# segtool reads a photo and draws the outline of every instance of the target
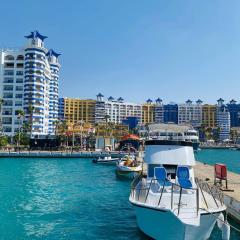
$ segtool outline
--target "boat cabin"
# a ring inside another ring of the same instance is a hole
[[[182,141],[160,140],[150,140],[145,142],[145,154],[144,161],[147,165],[147,178],[150,182],[153,178],[157,179],[162,178],[163,181],[167,180],[174,183],[180,184],[179,179],[186,179],[185,184],[181,187],[191,186],[195,185],[194,178],[194,174],[193,167],[195,164],[195,160],[193,148],[191,142]],[[186,185],[187,180],[188,182]]]

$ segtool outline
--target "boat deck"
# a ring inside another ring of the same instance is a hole
[[[202,181],[198,181],[196,185],[200,188],[185,189],[176,184],[177,183],[169,182],[163,184],[159,183],[157,179],[151,179],[151,180],[141,176],[135,179],[132,184],[131,195],[131,199],[134,203],[139,204],[153,208],[172,211],[172,213],[178,216],[181,221],[187,224],[197,226],[200,224],[200,213],[206,209],[207,212],[217,212],[225,209],[222,200],[222,195],[218,188],[212,187]]]
[[[235,190],[233,191],[224,191],[224,202],[227,207],[228,213],[232,217],[237,221],[240,222],[240,174],[238,174],[228,171],[228,189],[231,190]],[[194,167],[195,177],[196,177],[203,180],[209,179],[207,182],[211,185],[215,184],[214,183],[214,166],[213,166],[199,162],[196,161],[196,165]],[[143,161],[142,157],[138,157],[138,161]],[[144,171],[146,171],[146,166],[144,163]],[[224,186],[225,182],[223,182]]]

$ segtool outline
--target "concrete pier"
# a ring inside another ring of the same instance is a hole
[[[240,222],[240,174],[238,174],[228,171],[228,189],[231,190],[235,190],[233,191],[224,191],[224,201],[228,209],[228,213],[236,220]],[[209,179],[207,182],[211,184],[214,184],[214,166],[209,165],[198,162],[196,162],[196,166],[194,167],[195,177],[199,178],[204,180]],[[225,181],[223,181],[223,187],[225,187]]]
[[[32,151],[12,152],[8,152],[4,151],[6,152],[0,152],[0,158],[47,158],[95,158],[109,156],[114,157],[112,158],[122,157],[126,154],[125,153],[119,152],[86,152],[88,151],[77,152],[73,151],[73,152],[70,151],[66,152],[62,152],[52,151],[54,152],[48,151]]]

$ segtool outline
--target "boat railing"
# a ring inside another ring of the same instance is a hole
[[[210,186],[209,184],[201,180],[196,179],[196,188],[185,188],[181,186],[166,179],[161,185],[157,192],[159,197],[156,203],[155,200],[155,207],[161,207],[163,200],[163,194],[167,192],[170,197],[170,203],[169,207],[172,211],[178,215],[180,214],[180,210],[187,206],[182,201],[184,194],[189,193],[193,196],[193,200],[191,206],[192,209],[195,209],[197,216],[201,207],[202,209],[202,205],[200,202],[200,193],[207,208],[218,208],[223,205],[223,195],[220,190],[215,187]],[[133,181],[131,187],[131,198],[138,202],[142,203],[147,205],[150,201],[149,197],[149,193],[152,188],[160,179],[153,178],[148,181],[146,177],[142,175],[138,175]]]
[[[224,195],[220,188],[219,187],[215,185],[211,185],[207,183],[207,182],[197,178],[195,178],[195,182],[199,189],[201,193],[205,204],[208,209],[210,207],[206,197],[206,193],[211,196],[217,208],[224,205]]]

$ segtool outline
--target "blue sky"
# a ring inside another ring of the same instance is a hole
[[[227,1],[223,0],[95,0],[50,0],[43,0],[39,2],[28,0],[2,1],[0,18],[1,24],[0,47],[15,47],[22,46],[25,42],[24,35],[35,29],[39,30],[43,35],[47,35],[46,46],[62,53],[61,60],[62,68],[61,73],[60,96],[87,98],[94,98],[97,93],[101,92],[106,96],[122,97],[129,101],[142,102],[149,98],[153,99],[160,97],[166,102],[172,101],[182,102],[189,98],[193,100],[200,98],[206,102],[214,103],[217,98],[222,97],[228,101],[232,98],[240,101],[240,1],[236,0]]]

